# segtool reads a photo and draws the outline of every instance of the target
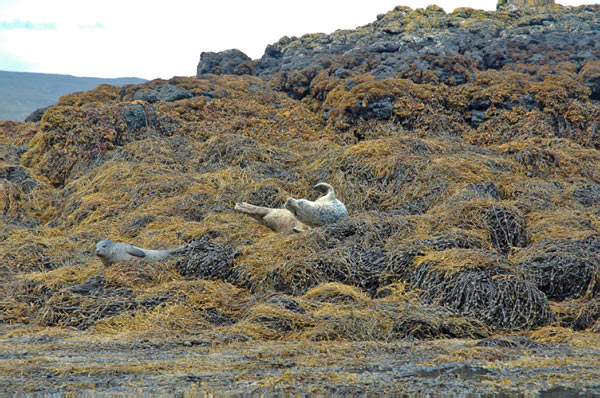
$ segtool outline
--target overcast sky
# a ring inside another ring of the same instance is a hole
[[[233,48],[239,49],[254,59],[261,57],[267,44],[274,43],[284,36],[300,36],[307,33],[330,33],[338,29],[351,29],[374,21],[377,15],[389,11],[397,5],[405,5],[414,9],[436,3],[449,13],[458,7],[469,7],[487,10],[495,10],[495,0],[302,0],[289,1],[283,0],[46,0],[0,0],[0,70],[69,74],[80,76],[107,77],[139,77],[148,79],[195,75],[200,53],[204,51],[220,51]],[[590,0],[557,0],[562,5],[574,5],[598,3]]]

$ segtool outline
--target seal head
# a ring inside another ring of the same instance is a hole
[[[348,212],[344,204],[336,198],[335,192],[332,186],[326,183],[318,183],[313,188],[324,193],[324,195],[314,201],[303,199],[296,199],[288,197],[285,206],[298,220],[307,225],[312,227],[316,227],[334,223],[340,219],[348,216]]]

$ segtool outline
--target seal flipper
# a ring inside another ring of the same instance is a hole
[[[142,258],[146,257],[146,254],[140,249],[136,247],[132,246],[126,249],[126,253],[130,254],[130,255]]]

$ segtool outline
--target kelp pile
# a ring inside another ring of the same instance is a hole
[[[313,64],[266,76],[214,74],[159,80],[122,88],[103,85],[89,92],[70,94],[45,111],[39,122],[0,122],[0,274],[0,325],[19,326],[24,333],[46,327],[75,328],[96,335],[133,333],[147,337],[212,335],[217,341],[395,341],[400,339],[485,338],[520,332],[545,343],[543,329],[598,332],[600,320],[600,106],[597,95],[599,40],[584,61],[562,49],[556,54],[544,46],[548,62],[525,62],[527,49],[508,45],[521,56],[493,69],[464,58],[430,59],[430,64],[454,77],[442,81],[426,70],[415,76],[400,73],[384,78],[373,72],[379,65],[364,54],[327,58],[316,71]],[[336,223],[296,234],[278,234],[233,209],[241,201],[281,208],[287,196],[315,199],[319,194],[310,188],[321,180],[332,184],[351,216]],[[128,261],[104,268],[92,252],[99,239],[123,241],[147,248],[161,249],[189,243],[186,253],[164,262]],[[421,26],[440,18],[462,18],[471,27],[486,23],[475,10],[461,10],[449,16],[431,8],[417,12]],[[599,7],[558,8],[548,11],[557,24],[562,16],[585,15],[584,28],[598,20]],[[524,14],[499,11],[496,16],[514,25]],[[390,28],[397,9],[379,19]],[[394,34],[412,31],[404,18]],[[363,26],[353,33],[369,37]]]

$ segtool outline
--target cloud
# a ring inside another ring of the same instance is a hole
[[[9,21],[0,21],[0,30],[12,30],[16,29],[33,30],[56,30],[58,26],[54,23],[50,22],[41,22],[37,23],[29,21],[30,20],[23,21],[16,19]]]

